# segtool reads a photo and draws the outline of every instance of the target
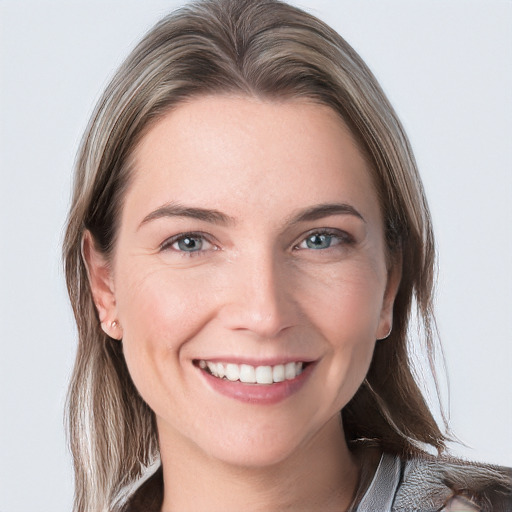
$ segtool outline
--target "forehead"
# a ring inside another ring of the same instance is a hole
[[[222,96],[206,96],[184,102],[157,121],[144,136],[134,152],[134,175],[124,204],[128,210],[143,203],[150,209],[171,201],[185,202],[222,210],[229,209],[235,214],[251,209],[273,208],[278,210],[317,203],[348,201],[377,203],[367,164],[352,135],[337,113],[326,106],[301,100],[271,101],[244,97]]]

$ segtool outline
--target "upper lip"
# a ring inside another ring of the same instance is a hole
[[[256,358],[238,357],[231,355],[229,356],[224,356],[202,357],[197,358],[193,361],[198,361],[203,360],[209,362],[220,363],[245,364],[256,367],[259,366],[275,366],[281,364],[286,364],[292,362],[296,362],[311,363],[317,360],[316,358],[297,356],[287,356],[267,358]]]

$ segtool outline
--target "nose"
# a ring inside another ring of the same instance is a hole
[[[261,255],[252,254],[248,256],[241,256],[232,264],[226,284],[224,303],[219,315],[224,326],[231,330],[245,331],[263,339],[270,339],[275,338],[286,329],[294,325],[298,317],[298,307],[294,297],[293,277],[284,264],[271,254]]]

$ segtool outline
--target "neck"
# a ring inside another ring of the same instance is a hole
[[[359,470],[354,458],[346,444],[341,424],[336,416],[311,439],[285,459],[270,466],[252,467],[237,465],[211,458],[196,446],[185,442],[176,444],[176,439],[171,439],[160,429],[160,446],[164,480],[164,497],[162,512],[171,512],[183,510],[193,510],[199,512],[221,510],[225,512],[235,511],[262,512],[307,510],[346,511],[354,496],[359,477]]]

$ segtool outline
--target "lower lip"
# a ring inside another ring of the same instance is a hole
[[[294,379],[272,384],[253,384],[243,383],[239,381],[232,381],[215,377],[202,369],[198,369],[201,373],[207,382],[213,389],[221,394],[239,401],[249,403],[265,405],[275,404],[282,401],[298,392],[312,373],[314,363],[310,363],[304,369],[301,374],[294,378]]]

